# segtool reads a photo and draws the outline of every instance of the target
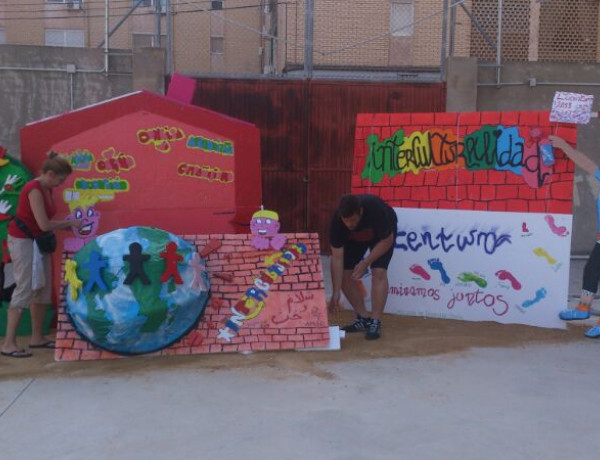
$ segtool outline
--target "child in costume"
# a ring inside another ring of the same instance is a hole
[[[598,289],[598,284],[600,280],[600,195],[597,202],[599,225],[599,231],[596,242],[584,268],[583,279],[583,287],[577,308],[564,310],[559,313],[559,317],[564,321],[589,319],[590,315],[590,310],[593,299]],[[588,173],[593,174],[596,179],[600,182],[600,169],[598,165],[586,155],[576,150],[563,139],[557,136],[549,136],[548,138],[554,147],[563,151],[575,164]],[[600,320],[592,328],[585,332],[585,336],[589,338],[600,338]]]

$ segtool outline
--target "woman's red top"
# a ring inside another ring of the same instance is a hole
[[[39,180],[34,179],[27,183],[23,188],[20,194],[16,212],[16,216],[27,226],[33,236],[36,237],[44,233],[39,227],[34,216],[29,198],[29,193],[34,189],[38,189],[43,197],[45,209],[48,219],[52,219],[56,213],[56,207],[52,195],[52,191],[45,192]],[[8,234],[17,238],[29,238],[29,236],[20,229],[12,219],[8,227]]]

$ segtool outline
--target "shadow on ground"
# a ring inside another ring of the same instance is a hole
[[[16,359],[4,358],[0,360],[0,380],[47,377],[130,375],[159,370],[191,370],[196,369],[213,370],[261,368],[264,376],[276,379],[299,373],[306,373],[323,378],[332,378],[329,373],[319,368],[317,364],[386,358],[413,357],[461,353],[473,348],[490,347],[513,348],[539,344],[566,343],[584,341],[583,332],[590,326],[569,324],[566,330],[550,329],[519,325],[506,325],[493,322],[470,322],[451,320],[429,319],[385,314],[383,324],[383,337],[379,340],[367,342],[362,334],[349,334],[342,342],[341,351],[300,352],[294,351],[270,352],[260,352],[248,354],[229,353],[225,354],[160,357],[144,356],[111,360],[76,362],[54,362],[52,350],[35,350],[34,357],[27,359]],[[353,314],[347,311],[333,315],[334,323],[341,324],[352,321]]]

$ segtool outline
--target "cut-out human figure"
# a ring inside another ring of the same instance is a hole
[[[381,317],[385,308],[389,285],[387,270],[394,251],[394,241],[397,231],[397,217],[394,209],[377,196],[366,194],[362,195],[346,195],[341,198],[339,205],[333,216],[330,226],[330,238],[332,254],[331,266],[332,294],[328,307],[331,311],[339,307],[342,290],[356,314],[355,322],[342,328],[346,332],[364,332],[367,340],[378,339],[381,335]],[[365,301],[358,282],[370,267],[371,271],[371,313],[366,310]],[[370,253],[365,257],[368,248]]]
[[[97,197],[83,194],[78,200],[68,202],[71,213],[67,216],[66,220],[79,220],[82,224],[81,228],[72,228],[74,237],[66,238],[64,244],[65,250],[71,252],[76,252],[80,249],[87,243],[95,238],[99,228],[101,213],[97,211],[95,206],[98,200]]]
[[[205,264],[203,260],[198,253],[195,252],[192,256],[191,262],[189,264],[193,271],[193,278],[190,286],[192,290],[200,288],[203,291],[208,290],[204,281],[203,276],[206,270]]]
[[[84,292],[91,292],[95,285],[97,285],[99,290],[104,291],[108,289],[102,278],[102,269],[108,266],[108,262],[103,258],[102,258],[100,253],[96,251],[90,251],[89,260],[81,266],[88,268],[88,280],[84,288]]]
[[[600,212],[598,212],[599,226],[599,234],[593,249],[586,263],[583,274],[583,284],[581,293],[577,307],[574,309],[567,309],[560,312],[559,317],[565,321],[574,320],[580,320],[589,318],[592,301],[598,289],[598,284],[600,280]],[[563,151],[576,165],[589,174],[593,174],[596,179],[600,182],[600,169],[598,165],[585,154],[575,149],[563,139],[557,136],[549,136],[549,139],[553,146]],[[600,319],[597,324],[587,331],[584,336],[591,338],[600,338]],[[600,197],[597,198],[597,211],[600,211]]]
[[[175,284],[182,284],[183,282],[178,270],[178,262],[181,262],[183,260],[183,256],[177,253],[178,248],[176,243],[171,241],[166,246],[165,250],[159,253],[159,257],[165,260],[165,269],[160,279],[160,282],[163,283],[167,282],[172,277]]]
[[[65,265],[65,271],[64,280],[69,283],[70,291],[70,296],[72,300],[77,300],[79,294],[79,290],[83,287],[83,283],[78,277],[76,271],[77,266],[77,262],[73,260],[66,260]]]
[[[132,284],[135,279],[139,278],[142,284],[147,285],[151,284],[151,283],[144,270],[143,264],[150,259],[150,255],[142,254],[142,246],[137,242],[129,245],[130,254],[123,256],[123,260],[129,263],[129,271],[123,283],[127,285]]]
[[[254,236],[250,244],[255,248],[261,250],[266,250],[270,247],[276,250],[280,250],[287,241],[286,237],[278,233],[280,228],[279,216],[277,212],[263,209],[261,205],[261,209],[253,214],[250,225],[251,232]]]

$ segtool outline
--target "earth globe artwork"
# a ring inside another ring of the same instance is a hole
[[[98,347],[118,354],[131,355],[154,352],[165,348],[179,340],[194,328],[202,317],[210,295],[210,284],[204,263],[194,247],[183,239],[168,232],[155,228],[135,226],[106,233],[89,242],[74,254],[76,279],[68,279],[66,295],[66,310],[77,332]]]

